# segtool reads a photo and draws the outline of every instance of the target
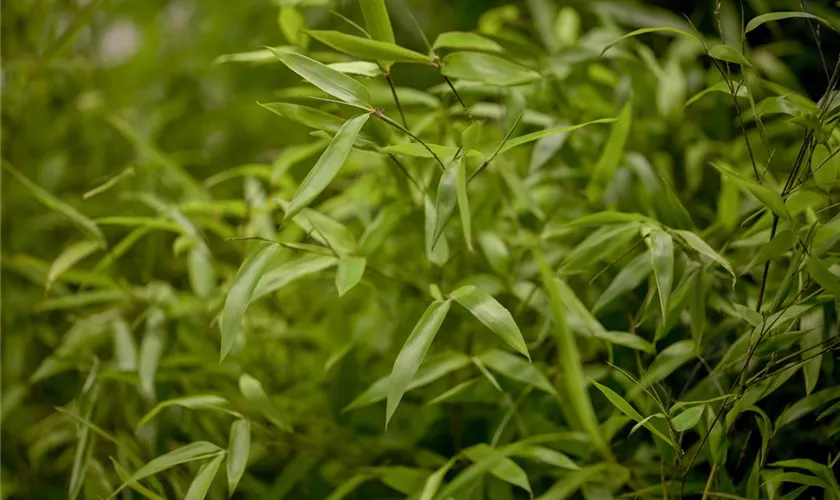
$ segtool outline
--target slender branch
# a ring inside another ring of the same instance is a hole
[[[391,76],[390,72],[386,72],[385,76],[388,83],[394,100],[400,115],[402,123],[405,128],[408,128],[407,121],[404,112],[397,94],[397,92]]]
[[[445,166],[441,160],[427,144],[405,127],[385,115],[381,111],[375,110],[371,113],[390,125],[405,133],[424,147],[432,156],[437,162],[442,170],[445,170]]]
[[[451,80],[447,76],[443,76],[444,79],[455,96],[464,109],[466,114],[471,121],[474,119],[469,110],[467,106],[457,90]]]
[[[425,195],[426,191],[424,187],[412,176],[410,174],[405,166],[397,159],[395,155],[389,153],[388,155],[395,164],[400,168],[403,173],[421,193]]]
[[[467,182],[471,182],[476,176],[480,174],[499,153],[514,131],[523,117],[523,113],[520,113],[514,123],[507,132],[503,139],[492,154],[484,160],[480,166],[472,173]]]

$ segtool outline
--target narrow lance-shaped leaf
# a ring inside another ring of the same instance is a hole
[[[535,387],[550,394],[556,395],[557,393],[555,389],[550,382],[536,366],[525,361],[522,358],[504,351],[494,349],[480,355],[478,358],[491,369],[507,377]]]
[[[148,423],[164,409],[174,406],[190,409],[214,409],[218,410],[227,406],[228,402],[225,398],[215,395],[196,395],[192,396],[188,396],[171,399],[161,402],[156,405],[137,423],[136,428],[139,429]]]
[[[290,69],[323,91],[346,103],[370,110],[370,96],[368,90],[360,83],[352,78],[326,66],[319,62],[297,53],[268,47],[277,58]]]
[[[650,256],[657,287],[661,308],[663,321],[667,317],[668,303],[673,282],[674,264],[674,257],[673,240],[670,234],[664,231],[657,229],[652,229],[646,240],[650,249]]]
[[[333,48],[349,55],[365,59],[400,62],[430,64],[432,60],[429,56],[401,47],[391,42],[386,42],[354,36],[335,31],[328,31],[312,30],[306,32],[313,38]]]
[[[147,316],[145,333],[141,343],[140,352],[138,373],[139,377],[140,391],[146,398],[151,400],[155,398],[155,376],[157,371],[157,367],[163,350],[165,326],[165,317],[163,311],[156,307],[150,309]]]
[[[36,200],[48,208],[60,213],[66,217],[82,232],[94,240],[99,242],[104,245],[105,239],[97,224],[92,220],[65,202],[55,197],[47,191],[33,182],[6,162],[2,161],[3,165],[12,176],[25,187]]]
[[[602,56],[612,47],[618,43],[626,39],[649,33],[658,32],[669,32],[693,38],[698,38],[695,34],[679,29],[671,27],[654,27],[650,28],[644,28],[633,31],[611,42],[602,49],[601,54]]]
[[[405,343],[395,361],[389,381],[386,409],[386,427],[419,367],[450,308],[452,302],[438,300],[430,304],[415,326]]]
[[[712,162],[711,165],[719,171],[735,184],[753,195],[774,213],[783,219],[790,220],[791,216],[781,196],[777,193],[762,185],[761,185],[750,179],[745,178],[730,168],[720,163]]]
[[[651,420],[646,420],[632,405],[610,388],[601,384],[596,381],[592,380],[592,384],[623,414],[637,422],[644,422],[643,426],[649,430],[655,435],[667,443],[671,441],[649,421]]]
[[[638,255],[629,262],[616,276],[607,288],[598,299],[593,308],[593,312],[597,312],[608,304],[639,286],[653,270],[652,264],[652,260],[647,251]]]
[[[452,49],[494,52],[503,52],[504,50],[502,46],[490,39],[475,33],[454,31],[440,34],[436,39],[432,48],[436,50],[444,48]]]
[[[311,203],[330,183],[346,160],[361,129],[370,115],[364,114],[349,120],[343,124],[315,165],[302,182],[290,203],[285,216],[286,220],[292,218]]]
[[[221,335],[222,339],[220,360],[223,360],[233,347],[244,314],[260,279],[264,274],[273,257],[277,254],[282,247],[269,242],[260,242],[250,253],[240,267],[231,285],[225,303],[221,323]]]
[[[738,64],[743,66],[752,67],[752,65],[743,54],[733,47],[725,44],[719,44],[710,48],[707,54],[712,58],[727,62]]]
[[[490,85],[503,86],[514,86],[533,82],[541,78],[539,73],[502,58],[488,54],[475,52],[453,52],[445,57],[441,64],[441,73],[445,76],[457,79],[482,82]]]
[[[471,216],[467,189],[468,181],[468,177],[466,171],[466,157],[461,157],[457,164],[456,183],[456,196],[463,233],[467,248],[471,253],[473,250],[472,239]]]
[[[202,466],[192,482],[183,500],[201,500],[205,499],[220,466],[226,455],[220,454],[206,464]]]
[[[364,273],[367,260],[363,257],[351,257],[343,258],[339,260],[336,273],[335,282],[340,298],[342,296],[359,283]]]
[[[482,290],[472,285],[467,285],[451,293],[450,297],[467,309],[482,323],[518,352],[531,359],[523,337],[510,312],[494,298]]]
[[[250,404],[257,408],[264,417],[270,421],[281,430],[291,432],[291,427],[277,409],[268,397],[260,381],[246,373],[240,376],[239,383],[239,387],[240,391]]]
[[[432,241],[433,245],[436,244],[455,208],[457,195],[456,193],[457,189],[456,185],[459,165],[459,161],[449,165],[441,175],[436,196],[436,208],[437,216],[434,234]]]
[[[359,4],[368,30],[374,40],[395,44],[395,40],[389,16],[386,7],[385,0],[359,0]]]
[[[818,21],[824,24],[830,28],[835,29],[827,20],[812,14],[805,12],[790,11],[792,12],[776,12],[759,15],[749,21],[746,26],[745,33],[749,33],[763,24],[776,21],[793,18],[805,18]]]
[[[504,481],[519,487],[533,494],[526,474],[524,470],[512,460],[499,451],[485,444],[480,444],[467,449],[463,453],[471,460],[477,463],[494,455],[500,455],[501,457],[496,465],[490,468],[490,473],[494,476]]]
[[[117,489],[113,492],[109,498],[113,498],[121,491],[130,484],[138,481],[179,464],[211,457],[224,452],[219,447],[211,443],[204,441],[199,441],[182,447],[165,454],[152,460],[136,472]]]
[[[66,247],[53,262],[47,274],[46,286],[47,292],[58,277],[77,263],[102,247],[101,241],[83,240],[74,243]]]
[[[679,432],[684,432],[694,427],[699,421],[705,409],[705,405],[699,405],[687,409],[672,419],[672,422],[675,430]]]
[[[806,266],[811,277],[831,295],[833,296],[835,300],[840,300],[840,278],[832,273],[824,263],[818,258],[812,256],[808,258]]]
[[[676,233],[683,239],[685,243],[699,253],[720,264],[732,277],[734,281],[736,279],[736,275],[729,262],[704,241],[701,237],[691,231],[677,230]]]
[[[569,398],[569,402],[579,421],[589,435],[595,448],[605,457],[611,457],[611,452],[601,433],[596,415],[587,391],[587,386],[582,364],[574,335],[570,330],[567,323],[565,307],[557,279],[540,251],[534,253],[543,285],[549,297],[549,302],[560,359],[560,365],[563,369],[564,393]]]
[[[569,126],[556,127],[542,130],[510,139],[504,145],[499,151],[500,154],[520,145],[539,140],[541,138],[557,134],[566,134],[592,125],[614,123],[619,120],[615,118],[602,118],[580,124]]]
[[[231,426],[230,431],[229,446],[227,455],[226,470],[228,481],[228,487],[229,497],[233,495],[244,473],[247,466],[250,451],[251,435],[251,423],[247,420],[241,419],[234,422]]]
[[[627,101],[623,107],[617,119],[613,125],[609,136],[599,159],[593,168],[591,177],[586,190],[588,198],[594,201],[600,199],[604,189],[612,178],[618,166],[632,126],[632,101]]]

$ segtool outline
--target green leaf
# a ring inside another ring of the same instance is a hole
[[[51,288],[53,283],[65,272],[71,268],[77,263],[103,247],[101,241],[86,240],[82,240],[73,243],[66,247],[52,263],[47,275],[45,288],[48,292]]]
[[[319,130],[325,130],[333,134],[337,133],[345,121],[338,117],[311,107],[295,104],[279,102],[263,103],[258,103],[258,105],[278,115],[311,128]]]
[[[731,95],[731,90],[728,82],[724,80],[717,83],[699,92],[687,100],[683,107],[686,108],[708,94],[714,92],[719,92],[726,93]],[[738,97],[748,97],[748,90],[746,86],[733,84],[733,88],[735,88],[735,95]]]
[[[632,101],[628,100],[624,105],[612,127],[609,137],[597,162],[593,168],[589,182],[586,189],[587,196],[592,202],[600,199],[604,189],[613,177],[621,159],[632,125]]]
[[[570,126],[563,126],[546,129],[524,135],[508,140],[499,151],[499,155],[515,147],[531,142],[536,141],[544,137],[559,134],[566,134],[592,125],[599,124],[614,123],[619,120],[615,118],[601,118],[584,123]]]
[[[113,498],[126,487],[143,479],[180,464],[213,457],[225,452],[214,444],[204,441],[199,441],[179,448],[154,459],[149,462],[136,472],[117,489],[109,498]]]
[[[441,65],[441,73],[450,78],[472,81],[476,81],[497,86],[513,86],[527,84],[540,79],[541,75],[537,72],[496,56],[488,54],[475,52],[453,52],[443,59]]]
[[[818,258],[812,256],[808,257],[806,266],[811,277],[828,293],[836,300],[840,300],[840,278],[831,272],[827,266]]]
[[[607,288],[598,299],[593,307],[593,311],[597,312],[605,306],[609,304],[616,299],[628,293],[639,286],[653,270],[652,257],[646,252],[638,255],[625,266],[616,276]]]
[[[220,361],[224,359],[233,347],[242,319],[256,289],[259,281],[263,276],[272,260],[282,247],[268,242],[260,242],[253,249],[246,258],[235,275],[228,292],[225,302],[221,320],[221,346]]]
[[[510,449],[512,455],[537,461],[558,468],[570,470],[578,470],[581,468],[575,462],[566,455],[553,449],[544,446],[514,443],[503,449]]]
[[[503,453],[499,452],[485,454],[471,465],[466,468],[434,496],[434,500],[447,500],[457,493],[462,491],[473,484],[488,472],[501,464],[506,457]]]
[[[430,64],[432,60],[429,56],[403,48],[391,42],[385,42],[349,35],[335,31],[325,31],[311,30],[306,32],[313,38],[335,49],[355,57],[382,61]]]
[[[755,17],[748,22],[745,29],[745,33],[748,33],[752,31],[763,24],[780,20],[794,18],[806,18],[815,20],[821,22],[830,28],[835,29],[829,21],[815,15],[805,12],[791,11],[793,12],[776,12],[764,14]]]
[[[655,353],[655,348],[650,342],[636,335],[627,332],[613,331],[594,331],[594,336],[613,344],[648,353],[653,354]]]
[[[311,255],[304,255],[283,264],[262,274],[251,298],[252,302],[278,290],[296,281],[305,277],[319,272],[334,266],[339,260],[333,256]]]
[[[479,444],[466,449],[463,452],[469,459],[476,463],[486,460],[490,460],[490,457],[496,456],[496,464],[488,470],[492,475],[506,482],[515,485],[533,494],[525,471],[512,460],[499,451],[485,444]]]
[[[291,432],[291,426],[274,405],[268,397],[260,381],[246,373],[240,376],[239,381],[239,390],[249,403],[255,407],[264,417],[275,425],[279,429],[285,432]]]
[[[436,207],[429,196],[424,196],[424,238],[426,255],[428,260],[432,263],[438,266],[443,266],[449,259],[449,246],[446,238],[439,238],[435,243],[434,238],[434,234],[438,219]]]
[[[708,50],[707,55],[715,59],[727,62],[738,64],[743,66],[752,67],[752,65],[743,54],[733,47],[725,44],[719,44],[712,47]]]
[[[693,406],[685,410],[671,420],[676,431],[680,432],[684,432],[694,427],[699,421],[702,416],[705,409],[705,405],[701,405],[697,406]]]
[[[507,275],[510,264],[510,252],[502,239],[496,232],[485,231],[478,234],[478,243],[487,260],[494,271],[500,275]]]
[[[195,395],[169,399],[161,402],[156,405],[137,423],[136,429],[140,429],[148,423],[154,418],[163,410],[173,406],[177,406],[189,409],[210,409],[221,410],[229,404],[228,400],[220,396],[212,395]]]
[[[367,28],[374,40],[395,44],[395,40],[391,24],[386,7],[385,0],[360,0],[359,2],[365,22]]]
[[[728,272],[732,275],[734,281],[737,278],[733,269],[729,261],[718,253],[699,236],[693,232],[681,230],[676,230],[675,233],[680,236],[685,243],[699,253],[718,263]]]
[[[327,148],[302,182],[289,205],[284,219],[289,220],[310,204],[330,183],[346,160],[363,125],[367,122],[369,115],[364,114],[349,120],[343,124],[334,137]]]
[[[610,457],[611,453],[598,425],[598,421],[588,394],[586,381],[580,356],[574,336],[567,324],[565,308],[560,289],[559,281],[549,267],[541,253],[535,251],[535,256],[543,285],[548,294],[555,335],[558,347],[560,365],[563,371],[564,394],[584,429],[588,434],[594,446],[603,456]]]
[[[720,163],[712,162],[713,166],[735,184],[753,195],[774,213],[783,219],[790,220],[791,216],[786,207],[784,201],[780,195],[770,189],[742,176],[730,168]]]
[[[137,492],[142,496],[150,500],[166,500],[166,499],[139,483],[134,483],[127,486],[129,487]],[[126,481],[130,478],[130,474],[126,471],[124,467],[111,456],[110,459],[120,480],[122,481]]]
[[[494,349],[481,354],[478,359],[491,369],[507,377],[537,388],[550,394],[556,395],[557,393],[555,389],[551,383],[540,370],[530,363],[526,362],[519,357],[504,351]]]
[[[333,63],[326,65],[330,68],[348,75],[353,75],[371,78],[375,78],[384,75],[382,68],[376,63],[365,61],[350,61],[346,62]]]
[[[406,392],[429,384],[454,371],[462,368],[470,364],[470,357],[460,353],[446,352],[436,357],[429,356],[426,361],[418,370],[407,387]],[[346,407],[345,411],[369,405],[386,399],[389,387],[390,376],[386,376],[377,380],[367,389]]]
[[[468,285],[451,292],[450,297],[467,309],[482,323],[514,349],[525,356],[530,360],[530,354],[520,331],[509,311],[490,295],[472,285]]]
[[[661,307],[663,322],[667,316],[668,304],[673,282],[674,264],[674,256],[673,241],[670,234],[662,230],[652,229],[646,240],[650,249],[650,255]]]
[[[601,56],[605,53],[612,47],[618,43],[626,39],[649,33],[660,32],[665,32],[674,33],[692,38],[698,38],[695,34],[676,28],[664,26],[665,27],[656,27],[639,29],[626,34],[619,38],[611,42],[602,49]]]
[[[636,422],[646,421],[643,425],[652,433],[667,443],[671,443],[669,439],[650,422],[650,420],[645,421],[645,418],[627,401],[611,389],[601,384],[594,380],[590,380],[593,385],[622,413]]]
[[[271,47],[267,47],[277,58],[291,70],[323,91],[348,104],[367,109],[371,109],[369,93],[365,87],[354,79],[305,56],[289,51],[280,50]]]
[[[363,483],[375,478],[375,475],[368,473],[363,473],[352,477],[342,483],[332,491],[326,500],[341,500],[351,493]]]
[[[304,208],[293,218],[293,222],[306,232],[308,236],[326,246],[327,253],[336,253],[340,256],[343,256],[354,253],[356,249],[356,241],[354,235],[350,232],[346,226],[332,218],[312,209]]]
[[[456,462],[457,457],[453,457],[429,476],[426,481],[418,500],[432,500],[439,489],[447,472],[449,471]]]
[[[206,464],[202,466],[190,485],[183,500],[201,500],[205,499],[220,466],[226,455],[220,454]]]
[[[436,244],[444,230],[446,225],[454,210],[456,204],[457,190],[456,183],[460,161],[449,165],[441,175],[437,190],[435,208],[437,215],[432,243]]]
[[[441,48],[471,51],[500,52],[504,51],[503,47],[494,41],[490,39],[474,33],[453,31],[440,34],[436,39],[433,45],[433,50],[443,49]]]
[[[786,229],[779,232],[769,241],[761,247],[746,267],[745,269],[750,269],[769,260],[775,260],[795,246],[798,240],[797,234],[790,230]]]
[[[165,338],[165,317],[163,311],[156,307],[154,307],[149,310],[146,320],[146,327],[140,348],[139,365],[138,371],[140,391],[147,399],[152,400],[155,398],[155,378],[159,361],[163,350]]]
[[[459,160],[457,165],[456,180],[456,196],[462,228],[463,234],[468,251],[473,252],[472,237],[471,216],[467,189],[468,183],[468,177],[466,171],[466,157],[462,156]]]
[[[336,287],[340,297],[342,296],[359,283],[364,273],[367,260],[363,257],[347,257],[339,260],[335,280]]]
[[[226,467],[226,472],[228,480],[228,486],[229,498],[233,495],[247,467],[250,450],[251,440],[251,425],[249,421],[241,419],[236,421],[231,425]]]
[[[3,166],[35,199],[49,209],[60,213],[67,218],[82,232],[90,238],[98,242],[104,247],[106,242],[104,236],[96,223],[70,205],[55,197],[47,191],[34,183],[4,160],[3,161]]]
[[[395,361],[389,381],[386,414],[386,427],[419,367],[450,308],[452,302],[437,300],[430,304],[415,326],[402,348]]]

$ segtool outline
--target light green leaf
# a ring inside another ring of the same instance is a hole
[[[593,169],[586,191],[588,197],[592,202],[600,199],[604,189],[612,178],[618,166],[632,126],[632,101],[628,100],[624,105],[616,121],[613,125],[609,136],[601,154]]]
[[[295,104],[279,102],[263,103],[256,103],[266,109],[278,115],[293,121],[318,130],[325,130],[333,134],[337,133],[345,121],[338,117],[311,107]]]
[[[150,500],[167,500],[153,491],[136,482],[128,485],[130,488],[134,490],[142,496]],[[130,475],[126,469],[110,455],[110,459],[120,480],[126,482],[130,477]]]
[[[465,241],[468,251],[473,252],[472,238],[471,217],[467,188],[468,184],[468,177],[466,171],[466,157],[462,156],[459,160],[457,165],[456,180],[456,196],[463,233]]]
[[[179,448],[154,459],[149,462],[136,472],[117,489],[109,498],[114,498],[118,493],[131,484],[180,464],[213,457],[225,452],[214,444],[204,441],[199,441]]]
[[[456,183],[460,161],[449,165],[441,175],[436,195],[436,201],[435,208],[437,216],[432,243],[436,244],[455,208],[456,202]]]
[[[48,292],[53,284],[63,273],[71,268],[77,263],[101,248],[102,248],[102,241],[82,240],[73,243],[66,247],[52,263],[48,272],[45,287]]]
[[[332,491],[326,500],[341,500],[343,499],[357,488],[363,483],[375,478],[376,476],[370,473],[363,473],[352,477],[342,483]]]
[[[794,247],[798,240],[797,234],[790,230],[786,229],[779,232],[769,241],[761,247],[750,262],[745,269],[750,269],[769,260],[775,260],[789,250]]]
[[[555,336],[558,344],[559,360],[563,370],[564,394],[576,415],[578,420],[588,434],[595,448],[605,457],[612,457],[608,445],[604,439],[598,424],[598,420],[588,394],[586,381],[580,356],[574,336],[567,324],[565,307],[557,279],[540,252],[534,252],[543,285],[548,295]]]
[[[288,220],[296,215],[313,201],[330,183],[346,160],[363,125],[367,122],[369,115],[365,114],[349,120],[342,125],[327,148],[302,182],[294,196],[286,212],[285,219]]]
[[[359,2],[365,22],[367,28],[374,40],[395,44],[395,40],[391,24],[386,7],[385,0],[359,0]]]
[[[699,253],[718,263],[728,272],[732,275],[733,279],[737,279],[735,273],[727,259],[722,256],[710,246],[699,236],[693,232],[681,230],[676,230],[675,233],[680,236],[687,245]]]
[[[501,464],[506,457],[503,453],[499,452],[487,453],[464,470],[445,486],[434,496],[434,500],[447,500],[457,493],[462,491],[472,485],[485,474]]]
[[[601,56],[605,53],[612,47],[618,43],[626,39],[649,33],[658,32],[667,32],[674,33],[692,38],[697,38],[695,34],[680,29],[664,26],[666,27],[656,27],[639,29],[626,34],[619,38],[611,42],[602,49]]]
[[[403,48],[391,42],[384,42],[350,35],[335,31],[329,31],[309,30],[307,34],[324,44],[347,54],[364,59],[387,61],[430,64],[432,60],[429,56]]]
[[[828,293],[836,300],[840,300],[840,278],[831,272],[827,266],[818,258],[812,256],[808,257],[806,266],[811,277]]]
[[[432,500],[440,487],[446,474],[456,462],[457,457],[453,457],[429,476],[426,481],[418,500]]]
[[[705,405],[699,405],[697,406],[693,406],[688,408],[672,419],[672,423],[676,431],[680,432],[684,432],[694,427],[699,421],[702,416],[705,409]]]
[[[444,48],[471,51],[500,52],[504,51],[503,47],[494,41],[478,34],[467,32],[458,32],[457,31],[443,33],[438,36],[435,41],[432,48],[436,50]]]
[[[279,429],[286,432],[291,432],[291,426],[281,414],[268,397],[260,381],[246,373],[240,376],[239,381],[239,389],[242,394],[266,419],[270,421]]]
[[[478,81],[489,85],[502,86],[513,86],[531,83],[540,79],[541,75],[537,72],[496,56],[477,52],[453,52],[443,59],[441,65],[441,73],[445,76],[452,78],[471,81]]]
[[[228,482],[228,487],[229,497],[233,495],[247,467],[250,450],[251,440],[251,423],[247,420],[241,419],[236,421],[231,425],[226,467],[226,471]]]
[[[139,429],[146,425],[164,409],[174,406],[178,406],[189,409],[205,409],[222,410],[229,404],[228,400],[220,396],[212,395],[196,395],[170,399],[161,402],[156,405],[137,423],[136,428]]]
[[[570,470],[579,470],[580,468],[577,464],[566,455],[553,449],[544,446],[527,444],[514,443],[503,449],[511,449],[511,454],[519,457],[526,458],[559,468]]]
[[[504,351],[494,349],[481,354],[478,359],[491,369],[507,377],[537,388],[547,393],[556,395],[557,393],[555,389],[551,383],[539,369],[532,364],[525,361],[521,358]]]
[[[256,289],[259,281],[263,276],[272,260],[282,247],[268,242],[260,242],[253,249],[246,258],[235,275],[228,292],[225,302],[221,320],[221,346],[220,361],[224,359],[233,347],[242,319]]]
[[[650,420],[645,421],[644,418],[632,405],[610,388],[603,385],[594,380],[590,379],[591,383],[622,413],[636,422],[646,421],[643,425],[653,434],[660,438],[665,442],[670,444],[670,440],[650,422]]]
[[[687,100],[683,107],[686,108],[708,94],[714,92],[719,92],[726,93],[731,95],[731,90],[728,81],[721,81],[699,92]],[[735,95],[738,97],[748,97],[748,90],[746,86],[733,84],[733,88],[735,88]]]
[[[674,256],[673,241],[671,235],[664,230],[652,229],[646,240],[650,249],[650,254],[653,270],[655,276],[662,314],[663,321],[667,317],[668,303],[673,282],[674,264]]]
[[[449,246],[446,238],[439,238],[435,243],[434,238],[434,234],[438,219],[436,207],[429,196],[424,196],[424,238],[426,255],[428,260],[432,263],[438,266],[442,266],[449,260]]]
[[[649,254],[646,252],[638,255],[625,266],[616,276],[607,288],[598,299],[592,310],[596,312],[616,299],[630,292],[641,284],[653,270],[652,260]]]
[[[70,205],[57,198],[41,187],[34,183],[4,160],[3,165],[10,174],[39,202],[51,210],[58,212],[66,217],[82,232],[90,238],[99,242],[103,247],[105,244],[105,239],[96,222],[95,222]]]
[[[293,218],[293,222],[306,232],[308,236],[319,242],[327,247],[326,251],[329,253],[337,253],[340,257],[354,253],[356,248],[356,241],[354,236],[345,225],[322,213],[309,208],[304,208]]]
[[[481,249],[487,260],[494,271],[501,275],[506,275],[510,266],[510,252],[501,237],[495,232],[485,231],[478,234],[478,242]]]
[[[780,217],[787,220],[792,219],[781,196],[768,188],[759,184],[752,180],[745,178],[727,166],[713,161],[711,165],[719,171],[735,184],[753,195],[773,212]]]
[[[712,58],[723,61],[738,64],[743,66],[752,67],[752,65],[743,54],[733,47],[725,44],[719,44],[710,48],[707,53]]]
[[[336,287],[340,297],[342,296],[359,283],[364,273],[367,260],[363,257],[346,257],[339,260],[335,280]]]
[[[297,53],[289,51],[280,50],[271,47],[267,47],[278,59],[290,69],[323,91],[346,103],[370,110],[370,94],[363,85],[352,78],[326,66],[319,62]]]
[[[438,300],[430,304],[415,326],[402,348],[395,361],[389,381],[386,414],[386,427],[404,394],[408,390],[409,386],[450,308],[452,302]]]
[[[627,332],[613,331],[597,331],[593,333],[595,337],[606,341],[613,344],[623,346],[632,349],[652,354],[655,353],[655,348],[651,343],[641,337]]]
[[[165,316],[162,310],[156,307],[154,307],[149,310],[146,320],[146,327],[140,348],[139,367],[138,371],[140,391],[147,399],[152,400],[155,398],[155,378],[159,361],[164,347],[165,323]]]
[[[584,123],[570,126],[563,126],[546,129],[535,132],[510,139],[504,145],[499,151],[499,155],[515,147],[531,142],[536,141],[542,138],[557,134],[566,134],[596,124],[600,124],[613,123],[617,122],[617,118],[601,118]]]
[[[254,301],[278,290],[293,282],[336,265],[338,259],[333,256],[311,255],[312,254],[299,257],[266,272],[261,276],[250,301]]]
[[[378,64],[366,61],[351,61],[347,62],[332,63],[327,65],[330,68],[348,75],[353,75],[371,78],[375,78],[383,75],[383,70]]]
[[[518,352],[530,359],[527,347],[520,331],[509,311],[490,295],[472,285],[467,285],[456,290],[450,294],[451,298],[467,309],[482,323]]]
[[[829,21],[815,15],[805,12],[791,11],[793,12],[776,12],[763,14],[755,17],[748,22],[745,29],[745,33],[748,33],[765,23],[786,19],[795,18],[806,18],[815,20],[821,22],[830,28],[835,29]]]
[[[226,455],[220,454],[206,464],[202,466],[190,485],[183,500],[201,500],[205,499],[220,466]]]
[[[492,475],[506,482],[515,485],[533,494],[526,474],[524,470],[512,460],[498,450],[491,447],[486,444],[480,444],[466,449],[462,452],[476,464],[485,460],[490,460],[490,457],[497,456],[496,463],[489,471]]]

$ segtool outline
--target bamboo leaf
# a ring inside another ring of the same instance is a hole
[[[471,460],[476,463],[486,460],[491,460],[488,458],[497,455],[496,464],[488,470],[492,475],[506,482],[514,485],[527,491],[532,494],[531,487],[526,474],[524,470],[512,460],[499,451],[485,444],[480,444],[462,451]]]
[[[220,454],[206,464],[202,466],[190,485],[183,500],[201,500],[205,499],[220,466],[226,455]]]
[[[718,253],[699,236],[693,232],[681,230],[678,230],[674,232],[680,236],[685,243],[699,253],[720,264],[733,278],[735,280],[736,276],[729,261]]]
[[[432,60],[429,56],[403,48],[392,42],[386,42],[364,38],[333,31],[309,30],[307,34],[324,44],[349,55],[365,59],[400,62],[430,64]]]
[[[663,322],[667,316],[669,299],[673,282],[674,264],[674,258],[673,241],[671,235],[661,230],[653,229],[646,240],[650,249],[650,256],[657,287],[661,308]]]
[[[374,40],[395,44],[395,40],[390,20],[384,0],[360,0],[359,2],[365,22],[367,28]]]
[[[319,62],[297,53],[270,47],[267,47],[278,59],[290,69],[323,91],[346,103],[370,110],[370,94],[363,85],[352,78],[326,66]]]
[[[180,464],[208,458],[212,458],[225,452],[214,444],[204,441],[199,441],[179,448],[154,459],[149,462],[136,472],[117,489],[109,498],[113,498],[126,487],[143,479]]]
[[[724,44],[719,44],[710,48],[707,53],[711,57],[725,62],[729,62],[741,65],[741,66],[752,67],[752,65],[744,55],[732,46]]]
[[[359,283],[364,273],[367,260],[363,257],[347,257],[339,260],[335,280],[336,287],[340,297],[342,296]]]
[[[702,416],[705,409],[705,405],[699,405],[688,408],[672,419],[675,430],[679,432],[684,432],[696,426]]]
[[[274,424],[280,430],[286,432],[291,432],[291,426],[274,405],[268,397],[260,381],[246,373],[239,377],[239,388],[241,393],[248,401],[252,405],[268,420]]]
[[[727,166],[716,162],[712,162],[712,166],[722,173],[731,181],[744,190],[748,191],[774,213],[783,219],[790,220],[791,216],[781,196],[768,188],[742,176]]]
[[[435,208],[437,216],[434,233],[432,240],[432,245],[436,244],[455,208],[457,195],[457,187],[456,185],[460,161],[449,165],[441,175],[437,191]]]
[[[482,323],[518,352],[530,359],[527,347],[520,331],[509,311],[490,295],[472,285],[468,285],[451,292],[450,297],[468,310]]]
[[[466,171],[466,158],[462,156],[459,160],[457,165],[456,180],[456,199],[458,206],[464,239],[467,246],[468,251],[473,252],[472,237],[472,233],[471,216],[467,189],[468,183],[468,177]]]
[[[584,123],[570,126],[563,126],[546,129],[517,137],[508,140],[499,151],[499,155],[515,147],[531,142],[536,141],[542,138],[558,134],[566,134],[592,125],[599,124],[615,123],[618,120],[615,118],[601,118]]]
[[[438,300],[430,304],[415,326],[405,343],[396,359],[390,376],[387,397],[386,420],[386,427],[404,394],[407,390],[451,306],[451,301]]]
[[[441,73],[445,76],[456,79],[475,81],[497,86],[513,86],[531,83],[540,79],[541,75],[537,72],[496,56],[488,54],[475,52],[453,52],[445,57],[441,63]]]
[[[791,11],[793,12],[776,12],[763,14],[755,17],[748,22],[745,29],[745,33],[749,33],[763,24],[769,22],[773,22],[786,19],[797,18],[803,18],[812,19],[820,22],[832,29],[835,29],[828,20],[806,12]]]
[[[177,406],[189,409],[207,409],[222,410],[229,404],[228,400],[220,396],[214,395],[195,395],[169,399],[161,402],[157,404],[145,415],[140,420],[136,425],[136,429],[140,429],[156,417],[159,413],[165,409],[173,406]]]
[[[504,351],[494,349],[481,354],[478,358],[483,363],[491,369],[507,377],[537,388],[550,394],[556,395],[557,393],[555,389],[550,382],[540,370],[532,364],[526,362],[519,357]]]
[[[632,125],[632,101],[628,101],[622,108],[616,121],[613,125],[609,136],[600,157],[594,167],[586,191],[588,198],[593,201],[600,199],[604,189],[612,178],[620,162]]]
[[[698,38],[695,34],[680,29],[664,26],[666,27],[655,27],[639,29],[626,34],[619,38],[611,42],[602,49],[601,56],[609,50],[613,46],[626,39],[649,33],[657,33],[661,32],[677,34],[691,38]]]
[[[443,48],[469,51],[502,52],[504,51],[503,47],[494,41],[475,33],[454,31],[440,34],[436,39],[433,45],[433,50],[443,49]]]
[[[231,426],[229,444],[227,455],[226,469],[229,497],[233,495],[247,467],[250,450],[251,440],[251,425],[249,421],[241,419],[235,421]]]
[[[101,241],[83,240],[73,243],[65,248],[53,262],[48,272],[45,287],[48,292],[51,288],[53,283],[65,272],[71,268],[77,263],[103,247]]]

